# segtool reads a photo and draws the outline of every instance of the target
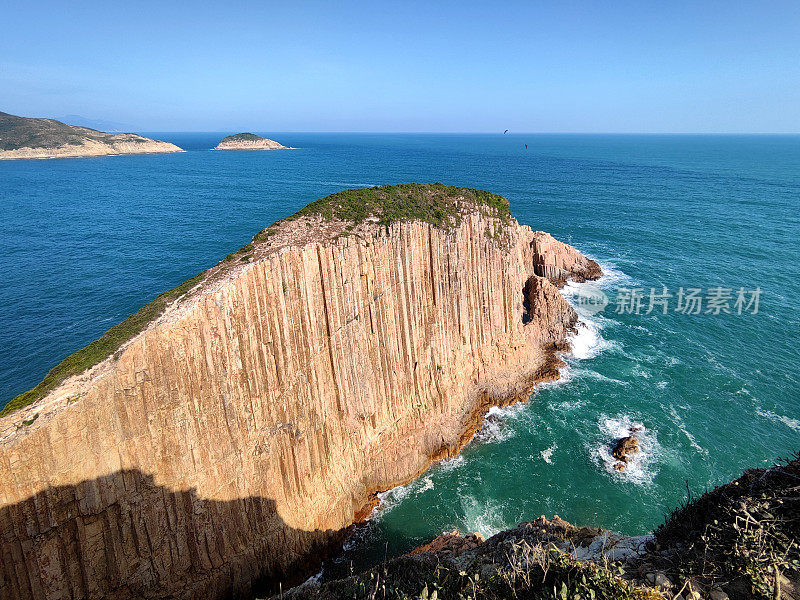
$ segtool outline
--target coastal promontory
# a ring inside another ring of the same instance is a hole
[[[53,119],[20,117],[0,112],[0,159],[32,159],[100,156],[126,154],[140,154],[181,152],[182,148],[170,143],[152,139],[133,133],[110,134],[85,127],[72,126]]]
[[[340,543],[349,526],[370,514],[378,493],[409,481],[438,460],[454,456],[475,433],[489,408],[527,399],[535,383],[558,378],[559,351],[566,349],[577,316],[552,281],[600,274],[596,264],[571,247],[516,222],[505,198],[485,191],[435,184],[405,184],[343,191],[327,196],[257,233],[250,242],[209,269],[160,296],[55,367],[37,387],[13,399],[0,415],[0,599],[230,598],[308,574],[328,548]]]
[[[223,138],[214,149],[217,150],[266,150],[287,149],[287,147],[274,140],[266,138],[250,133],[239,133]]]

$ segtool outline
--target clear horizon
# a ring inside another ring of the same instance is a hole
[[[736,5],[722,2],[656,3],[620,2],[608,7],[582,0],[571,3],[511,2],[498,8],[475,2],[399,3],[247,3],[233,8],[143,2],[135,9],[98,3],[68,5],[45,1],[3,6],[5,36],[0,41],[0,111],[18,115],[62,119],[71,114],[141,132],[489,133],[566,134],[793,134],[800,132],[800,43],[800,4],[782,1]]]

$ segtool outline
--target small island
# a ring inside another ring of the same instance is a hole
[[[224,138],[220,142],[214,149],[217,150],[267,150],[290,149],[276,141],[250,133],[238,133]]]
[[[161,153],[182,152],[181,148],[173,144],[132,133],[111,134],[84,127],[68,125],[53,119],[20,117],[0,112],[0,159],[32,159],[101,156],[127,154]]]

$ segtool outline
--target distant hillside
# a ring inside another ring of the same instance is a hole
[[[84,127],[68,125],[53,119],[20,117],[0,112],[0,159],[47,158],[147,153],[178,152],[183,150],[173,144],[144,137],[133,133],[111,134]]]
[[[265,150],[286,149],[288,148],[276,141],[250,133],[240,133],[224,137],[214,150]]]

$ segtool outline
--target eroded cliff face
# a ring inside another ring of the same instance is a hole
[[[438,228],[420,221],[381,226],[365,223],[344,236],[344,226],[303,218],[284,225],[271,242],[257,245],[249,262],[220,263],[201,285],[110,358],[79,377],[69,379],[37,403],[0,420],[0,598],[219,598],[249,591],[253,583],[294,573],[370,507],[375,492],[409,481],[436,459],[452,455],[470,438],[488,406],[526,399],[534,382],[557,377],[555,348],[562,347],[576,316],[551,282],[535,273],[541,264],[583,277],[587,262],[573,249],[515,223],[506,224],[479,211],[466,214],[454,228]]]
[[[570,280],[577,282],[583,282],[599,278],[602,274],[600,267],[596,262],[575,251],[572,247],[557,240],[550,234],[542,231],[534,231],[532,244],[533,250],[534,271],[537,275],[547,278],[560,287]]]

